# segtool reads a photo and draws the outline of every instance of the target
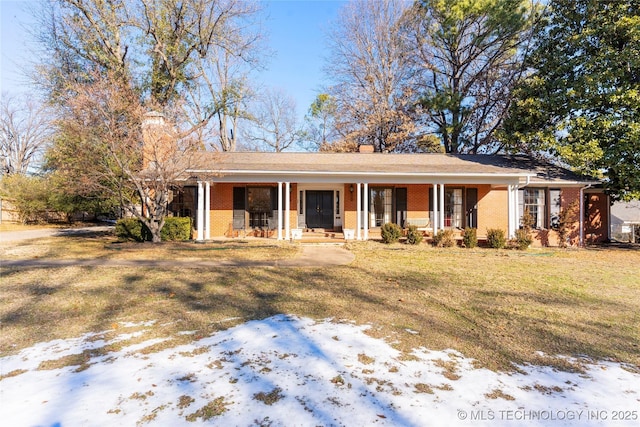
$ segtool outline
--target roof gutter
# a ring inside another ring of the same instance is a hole
[[[368,171],[356,172],[346,171],[342,172],[320,171],[306,171],[278,170],[274,171],[270,170],[219,170],[219,171],[200,169],[190,169],[185,172],[191,173],[214,174],[219,176],[239,174],[245,174],[268,175],[280,176],[289,174],[306,176],[327,175],[351,177],[368,176],[374,175],[379,176],[390,176],[435,177],[451,176],[456,177],[487,177],[485,176],[512,178],[519,177],[526,177],[528,183],[531,177],[536,175],[521,173],[471,173],[449,172],[438,173],[434,172],[390,172]]]

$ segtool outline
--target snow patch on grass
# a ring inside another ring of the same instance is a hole
[[[515,425],[518,417],[529,417],[527,425],[603,425],[602,415],[617,426],[638,425],[640,398],[640,373],[637,368],[606,361],[566,358],[584,368],[583,372],[563,372],[544,366],[518,366],[514,372],[496,372],[478,368],[474,361],[453,350],[433,351],[424,348],[416,349],[407,357],[384,341],[365,335],[367,326],[358,326],[350,322],[315,321],[311,319],[280,315],[259,321],[251,321],[193,342],[148,353],[139,351],[163,340],[151,339],[103,354],[99,350],[110,343],[124,341],[133,334],[121,334],[109,341],[99,337],[107,333],[86,334],[79,338],[41,343],[0,360],[3,377],[0,383],[0,419],[8,425],[182,425],[189,421],[206,421],[219,425],[389,425],[398,426],[425,425]],[[42,362],[77,354],[88,354],[85,369],[69,366],[49,370],[37,370]],[[135,326],[151,327],[154,323],[146,322]],[[146,331],[135,331],[137,338]]]

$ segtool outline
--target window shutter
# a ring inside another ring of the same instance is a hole
[[[477,228],[477,211],[478,193],[477,188],[466,188],[466,222],[467,226],[473,228]]]
[[[246,187],[233,187],[233,229],[245,229],[245,221],[246,199]]]
[[[404,227],[407,217],[407,188],[395,188],[395,210],[396,212],[395,217],[395,221],[399,226]]]

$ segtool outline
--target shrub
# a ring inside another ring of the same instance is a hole
[[[126,218],[124,219],[120,219],[116,222],[115,231],[117,238],[122,241],[135,241],[140,242],[144,241],[143,236],[143,223],[136,218]]]
[[[22,223],[46,222],[47,218],[47,212],[50,208],[49,203],[50,191],[47,186],[48,180],[42,177],[19,174],[4,175],[0,180],[0,195],[9,199],[14,207],[19,218]]]
[[[534,225],[534,221],[533,217],[530,213],[529,209],[525,208],[522,216],[520,220],[521,225],[522,229],[523,229],[528,232],[532,229]]]
[[[416,245],[422,242],[423,238],[423,235],[421,231],[418,231],[418,227],[415,225],[411,225],[408,227],[407,236],[407,243],[409,244]]]
[[[135,241],[140,242],[152,240],[151,233],[145,225],[136,218],[126,218],[117,221],[115,229],[116,235],[120,241]],[[168,241],[187,240],[191,238],[191,219],[183,217],[170,217],[165,219],[165,223],[161,231],[161,241]]]
[[[191,237],[191,229],[192,227],[191,218],[187,217],[170,217],[165,219],[165,223],[161,231],[161,237],[162,241],[166,241],[189,240]]]
[[[516,230],[515,234],[514,245],[516,249],[522,250],[526,250],[531,244],[533,240],[529,233],[527,229],[524,228]]]
[[[463,242],[465,247],[468,248],[473,248],[477,247],[478,242],[477,235],[477,229],[475,228],[465,228],[463,236]]]
[[[496,249],[500,249],[505,247],[506,243],[505,231],[501,229],[487,229],[487,243],[489,247]]]
[[[456,242],[454,238],[454,234],[453,230],[441,230],[433,237],[433,245],[437,247],[451,247],[455,246]]]
[[[382,241],[387,244],[398,242],[402,234],[402,230],[398,224],[392,223],[385,223],[381,228],[381,233]]]
[[[557,228],[558,236],[558,242],[560,247],[566,247],[568,242],[571,231],[572,220],[575,221],[574,217],[576,214],[577,205],[577,201],[575,201],[566,208],[561,211],[559,219],[558,230]]]

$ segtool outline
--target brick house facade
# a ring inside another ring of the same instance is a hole
[[[365,240],[385,223],[394,222],[403,227],[413,223],[430,235],[444,229],[462,230],[466,227],[475,227],[481,239],[491,227],[502,229],[510,236],[514,235],[525,209],[533,216],[535,245],[558,246],[558,227],[562,219],[569,229],[568,244],[573,245],[603,241],[608,238],[608,197],[597,188],[598,182],[582,178],[563,168],[516,156],[362,153],[206,153],[189,170],[179,197],[175,197],[170,209],[174,214],[194,218],[196,240],[249,235],[285,240],[298,238],[301,230],[318,229],[344,233],[346,238]]]

